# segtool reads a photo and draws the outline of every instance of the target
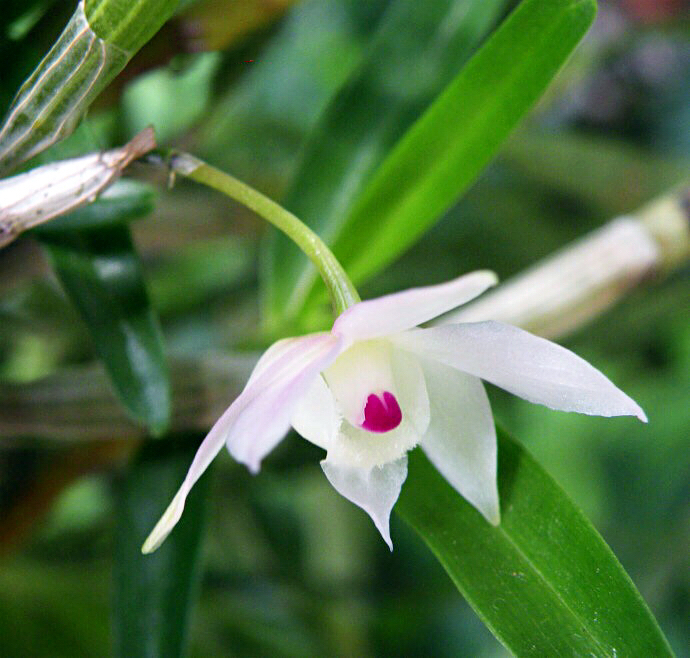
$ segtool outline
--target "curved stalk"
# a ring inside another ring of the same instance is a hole
[[[186,153],[175,153],[170,160],[170,166],[173,173],[179,174],[212,188],[222,193],[252,210],[280,230],[302,250],[317,268],[329,291],[334,311],[337,316],[347,308],[360,300],[358,293],[342,267],[325,243],[309,228],[294,215],[261,193],[230,175]]]

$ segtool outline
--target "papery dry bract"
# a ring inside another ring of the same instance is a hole
[[[103,152],[46,164],[13,177],[0,180],[0,248],[17,238],[22,232],[73,211],[93,201],[117,179],[131,162],[152,150],[156,145],[154,130],[148,126],[124,146]]]

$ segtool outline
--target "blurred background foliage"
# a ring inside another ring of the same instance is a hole
[[[123,466],[141,442],[141,431],[123,416],[109,389],[81,320],[64,297],[35,242],[24,237],[0,254],[0,656],[103,656],[111,653],[112,552],[118,533],[114,514],[125,491]],[[415,534],[393,516],[395,551],[390,554],[366,516],[331,490],[318,465],[320,450],[292,436],[266,462],[259,479],[225,457],[212,470],[200,601],[191,621],[191,655],[505,656]],[[462,201],[400,259],[362,287],[362,297],[447,279],[469,270],[490,267],[504,279],[616,215],[630,211],[683,179],[690,165],[690,17],[683,1],[602,0],[594,27],[545,96]],[[189,3],[138,55],[100,98],[76,135],[60,148],[87,143],[106,149],[152,123],[161,143],[187,149],[279,200],[286,192],[317,121],[344,81],[365,60],[388,0],[201,0]],[[496,419],[518,437],[584,510],[605,537],[645,597],[679,656],[689,656],[687,622],[690,617],[690,454],[688,450],[690,361],[690,311],[686,270],[644,284],[613,310],[561,341],[605,372],[648,411],[650,424],[558,414],[490,390]],[[153,213],[131,224],[151,298],[162,319],[174,387],[173,428],[187,430],[179,441],[194,444],[241,386],[252,359],[237,352],[257,346],[259,257],[267,227],[245,210],[183,180],[169,190],[142,165],[134,173],[160,187]],[[65,24],[74,7],[63,0],[7,2],[0,39],[0,107],[2,111]],[[404,48],[390,53],[390,66],[404,72],[409,65]]]

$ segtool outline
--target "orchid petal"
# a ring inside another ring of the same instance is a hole
[[[646,416],[640,407],[600,372],[584,360],[565,348],[513,326],[489,321],[476,323],[465,323],[413,330],[401,334],[392,339],[395,344],[425,357],[434,359],[492,383],[531,402],[544,405],[553,409],[605,416],[633,415],[646,422]]]
[[[244,388],[246,388],[253,384],[256,379],[267,371],[272,369],[279,360],[291,351],[295,345],[300,343],[306,336],[300,337],[290,337],[279,340],[271,345],[261,356],[254,367]]]
[[[211,430],[199,447],[185,478],[181,486],[166,510],[146,540],[142,548],[142,553],[150,553],[156,550],[163,542],[181,517],[188,494],[196,482],[206,470],[223,446],[225,442],[226,428],[234,422],[244,402],[248,387],[243,391],[233,403],[216,422]]]
[[[328,446],[327,461],[358,469],[369,470],[375,467],[380,467],[392,461],[396,461],[419,443],[421,436],[416,430],[413,424],[406,418],[403,409],[403,418],[401,423],[392,430],[381,433],[375,433],[352,425],[344,419],[334,439]]]
[[[429,425],[429,402],[423,373],[417,357],[401,350],[392,349],[390,342],[385,340],[359,342],[341,354],[334,364],[324,373],[324,378],[335,400],[335,404],[343,417],[338,430],[327,446],[329,462],[367,470],[397,460],[417,444]],[[385,432],[375,433],[363,428],[364,408],[371,393],[378,394],[386,391],[394,396],[402,412],[401,422],[394,428]],[[318,408],[313,404],[314,413],[318,414]]]
[[[332,443],[340,425],[342,418],[337,409],[333,395],[322,376],[317,376],[306,393],[298,403],[291,420],[292,426],[302,437],[320,447],[327,450]]]
[[[445,283],[426,287],[415,288],[355,304],[343,312],[334,323],[333,333],[340,334],[352,341],[366,340],[384,336],[406,330],[428,321],[473,299],[498,282],[496,275],[489,271],[477,271]]]
[[[360,341],[341,353],[335,361],[324,373],[325,380],[337,402],[338,409],[353,426],[360,427],[364,420],[364,410],[369,394],[388,391],[397,396],[391,365],[391,344],[385,340]]]
[[[391,367],[397,395],[406,421],[410,423],[420,437],[426,432],[430,421],[430,403],[424,375],[419,359],[414,355],[403,350],[393,349],[391,353]]]
[[[246,402],[232,425],[226,428],[226,443],[229,451],[236,460],[245,464],[253,474],[258,472],[261,460],[272,450],[288,431],[296,407],[319,373],[336,359],[342,348],[342,342],[339,337],[325,332],[293,339],[291,344],[275,351],[276,357],[263,370],[246,389]]]
[[[322,469],[331,484],[341,495],[360,507],[369,514],[391,551],[393,547],[390,536],[389,521],[391,511],[399,496],[402,485],[407,476],[407,457],[405,454],[402,458],[379,467],[367,469],[341,465],[327,459],[321,462]]]
[[[180,519],[188,493],[227,441],[231,453],[237,460],[246,464],[254,472],[258,471],[260,461],[283,437],[289,428],[289,418],[297,401],[321,369],[335,359],[341,347],[341,341],[336,337],[326,333],[281,341],[268,350],[257,364],[247,386],[215,424],[200,446],[179,490],[142,547],[142,552],[149,553],[157,549]]]
[[[422,448],[430,460],[447,481],[493,525],[498,525],[500,517],[497,483],[497,439],[489,401],[481,381],[477,378],[435,361],[424,358],[422,364],[431,405],[431,424],[420,442]]]

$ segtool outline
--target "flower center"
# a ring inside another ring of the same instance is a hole
[[[364,420],[361,426],[368,431],[380,433],[387,432],[395,428],[401,423],[402,417],[402,413],[397,400],[393,394],[385,390],[380,396],[372,393],[368,396],[364,411]]]

